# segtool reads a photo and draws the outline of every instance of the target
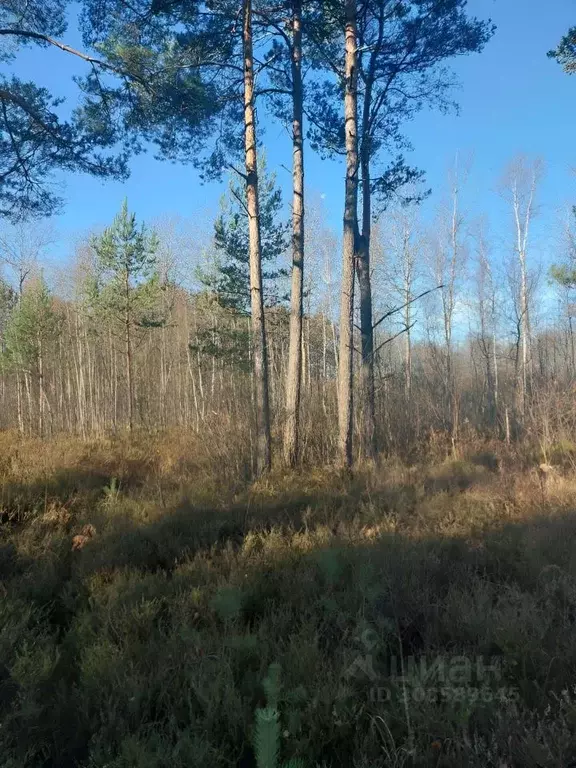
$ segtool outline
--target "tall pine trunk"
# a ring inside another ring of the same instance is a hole
[[[360,385],[361,407],[361,436],[360,449],[363,456],[373,458],[376,452],[375,433],[375,393],[374,370],[374,340],[370,260],[371,230],[371,196],[368,140],[365,136],[361,154],[362,184],[362,234],[358,241],[356,256],[356,267],[359,291],[361,347]]]
[[[297,461],[299,454],[299,429],[302,371],[303,294],[304,242],[304,177],[303,144],[303,90],[301,66],[302,60],[302,37],[301,0],[293,0],[293,15],[292,19],[293,39],[290,52],[291,63],[293,112],[293,194],[292,217],[292,270],[288,365],[286,393],[286,419],[284,439],[284,454],[286,463],[292,467]]]
[[[371,110],[378,55],[381,48],[384,35],[385,16],[383,10],[378,17],[377,38],[369,57],[368,66],[364,76],[364,93],[362,105],[362,133],[359,159],[362,181],[362,229],[361,236],[357,237],[356,254],[356,269],[359,291],[361,350],[360,383],[361,413],[361,431],[360,454],[371,459],[376,455],[375,406],[374,337],[370,256],[371,248],[371,225],[372,221],[370,164],[372,155]]]
[[[339,439],[338,443],[340,464],[348,469],[352,463],[353,393],[353,329],[354,307],[354,266],[358,225],[357,203],[358,197],[357,72],[357,33],[356,0],[346,0],[345,7],[345,94],[344,99],[346,162],[345,199],[343,230],[343,253],[341,295],[338,388],[339,422]]]
[[[243,7],[244,98],[245,163],[246,175],[246,202],[249,224],[249,261],[254,384],[255,390],[256,432],[256,470],[259,475],[271,468],[271,445],[268,367],[262,281],[261,247],[256,144],[254,66],[252,28],[252,0],[244,0]]]

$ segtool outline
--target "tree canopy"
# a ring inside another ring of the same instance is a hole
[[[494,32],[494,24],[466,15],[466,0],[401,0],[369,0],[358,5],[358,64],[357,93],[359,109],[358,134],[359,152],[373,164],[378,164],[378,173],[371,173],[370,188],[385,202],[401,189],[406,189],[422,178],[422,173],[406,164],[402,154],[411,147],[403,131],[403,126],[425,107],[435,107],[445,111],[456,106],[451,95],[456,80],[446,62],[455,57],[481,51]],[[322,40],[312,48],[313,60],[325,77],[317,77],[310,83],[309,114],[311,125],[309,135],[312,146],[325,155],[344,154],[344,122],[339,99],[343,86],[343,73],[338,42]]]
[[[208,64],[218,46],[225,46],[230,32],[216,29],[214,18],[207,25],[188,3],[185,14],[176,22],[168,4],[132,3],[128,14],[126,4],[103,0],[87,0],[83,3],[80,24],[88,54],[69,45],[60,39],[67,29],[68,2],[9,0],[0,8],[0,60],[9,66],[5,74],[0,75],[0,215],[12,220],[50,215],[59,210],[62,200],[53,183],[53,173],[60,171],[84,172],[101,177],[125,178],[130,154],[141,150],[150,142],[157,146],[162,157],[197,161],[206,135],[205,123],[219,111],[218,86],[211,78]],[[21,48],[33,45],[45,49],[51,47],[86,62],[87,75],[74,79],[79,89],[79,105],[70,112],[64,100],[35,82],[26,81],[11,73]],[[177,34],[175,25],[184,23],[192,15],[198,23],[186,33]]]
[[[0,77],[0,215],[14,220],[31,216],[47,216],[58,210],[61,200],[54,186],[52,176],[55,171],[80,171],[103,177],[123,177],[126,173],[126,156],[124,152],[109,153],[113,140],[111,133],[83,119],[79,110],[74,110],[68,118],[62,117],[63,99],[55,97],[45,88],[9,72],[21,48],[32,46],[41,48],[56,47],[64,54],[80,56],[96,70],[112,71],[104,62],[75,50],[58,39],[66,30],[66,12],[69,4],[53,0],[9,0],[0,6],[0,61],[7,67]]]
[[[569,29],[565,36],[564,35],[556,49],[549,52],[548,56],[555,59],[564,69],[568,74],[572,74],[576,73],[576,26]]]
[[[244,189],[237,179],[231,178],[228,191],[221,201],[221,212],[214,224],[214,262],[211,267],[200,270],[200,278],[203,284],[215,294],[220,304],[248,314],[250,306],[248,251],[248,220]],[[274,173],[267,173],[264,160],[260,157],[260,221],[262,233],[262,255],[265,305],[276,305],[282,297],[278,280],[287,275],[286,270],[279,265],[278,260],[289,247],[288,222],[282,218],[282,195]]]

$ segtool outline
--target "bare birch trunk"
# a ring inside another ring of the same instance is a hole
[[[519,275],[518,315],[519,319],[519,349],[517,373],[517,388],[516,409],[525,418],[532,385],[532,364],[529,283],[527,256],[530,223],[534,213],[535,195],[542,168],[540,161],[536,160],[528,166],[523,158],[518,158],[508,170],[506,184],[512,209],[515,231],[515,249],[518,257]]]
[[[19,370],[17,370],[17,413],[19,433],[24,436],[24,422],[22,404],[22,384]]]
[[[131,322],[129,302],[130,298],[129,275],[128,270],[126,270],[125,277],[125,314],[124,318],[125,350],[125,359],[127,383],[128,431],[133,431],[133,372],[131,334]]]
[[[33,417],[32,392],[30,372],[25,370],[24,375],[24,381],[25,385],[26,397],[28,409],[28,434],[32,436],[33,428]]]
[[[44,407],[45,403],[44,390],[44,366],[43,345],[41,336],[38,333],[38,414],[38,428],[40,438],[44,437]]]
[[[407,403],[410,404],[412,397],[412,354],[411,331],[411,307],[410,303],[411,297],[411,292],[409,282],[405,286],[405,301],[406,305],[404,313],[404,321],[406,329],[405,336],[405,349],[404,353],[405,361],[405,395]]]
[[[414,256],[411,250],[410,237],[410,232],[408,224],[405,221],[403,225],[402,242],[402,302],[405,306],[404,311],[404,325],[406,329],[404,344],[404,382],[405,398],[408,405],[410,405],[412,400],[412,339],[411,335],[412,315],[412,307],[411,302],[413,297],[412,291],[414,276]]]

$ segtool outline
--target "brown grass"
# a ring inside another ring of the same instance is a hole
[[[538,454],[503,452],[499,446],[463,445],[456,460],[433,454],[410,466],[390,458],[347,477],[328,467],[276,472],[252,484],[234,435],[221,450],[193,435],[175,432],[109,440],[20,441],[14,434],[0,434],[1,499],[0,746],[3,767],[186,768],[193,766],[256,766],[253,735],[256,709],[264,703],[262,682],[272,661],[282,665],[280,704],[282,758],[300,757],[308,767],[449,766],[567,766],[575,753],[576,695],[573,683],[576,666],[576,558],[574,554],[576,480],[564,457],[544,483],[537,470]],[[499,674],[480,681],[475,669],[497,657]],[[422,671],[436,662],[453,671],[426,677]],[[404,668],[403,679],[391,669],[393,660]]]

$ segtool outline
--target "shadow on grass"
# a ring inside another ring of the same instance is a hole
[[[118,476],[104,466],[91,466],[86,468],[76,467],[59,471],[44,478],[38,478],[31,482],[5,481],[0,485],[0,524],[18,525],[29,522],[44,512],[51,505],[58,505],[73,511],[94,503],[105,493],[106,489],[119,483],[125,491],[133,491],[143,487],[147,480],[146,475],[137,475],[129,479],[118,480]]]
[[[0,634],[0,746],[7,766],[118,768],[188,768],[192,766],[254,766],[254,710],[267,702],[262,683],[270,662],[281,663],[282,757],[302,757],[308,766],[371,768],[382,766],[565,766],[576,751],[572,682],[576,674],[576,516],[551,514],[460,536],[438,536],[430,529],[385,531],[390,514],[412,516],[419,503],[418,492],[405,483],[372,493],[358,486],[254,496],[215,509],[186,502],[148,518],[134,519],[121,496],[91,509],[88,504],[101,498],[103,478],[91,473],[54,479],[55,497],[67,504],[78,486],[83,494],[81,520],[94,522],[98,534],[79,552],[70,552],[70,524],[8,532],[0,554],[4,596]],[[469,665],[466,677],[448,682],[461,698],[443,698],[443,683],[421,678],[422,664],[459,658]],[[477,660],[490,664],[497,657],[498,679],[490,679],[490,700],[478,697]],[[392,658],[411,671],[412,678],[401,681],[391,671]],[[459,495],[440,494],[438,503],[458,507]]]

